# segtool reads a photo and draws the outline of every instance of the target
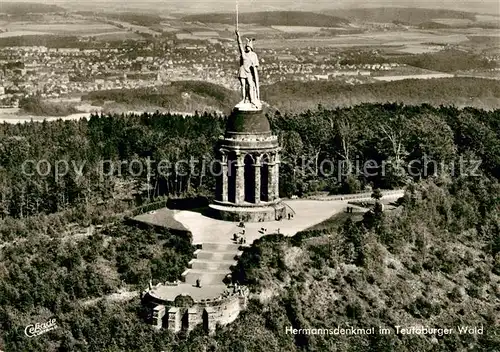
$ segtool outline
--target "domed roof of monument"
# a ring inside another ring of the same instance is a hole
[[[226,129],[227,132],[239,133],[248,134],[253,134],[270,133],[271,129],[270,124],[268,119],[262,110],[242,110],[235,108],[227,120]]]

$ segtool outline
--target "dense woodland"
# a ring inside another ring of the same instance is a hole
[[[201,334],[191,336],[180,351],[188,351],[191,346],[208,345],[215,351],[453,351],[461,350],[496,351],[500,345],[498,300],[500,296],[500,184],[494,179],[461,177],[454,179],[437,179],[433,182],[427,181],[410,188],[396,211],[368,213],[359,221],[348,219],[340,226],[333,221],[290,238],[277,235],[264,237],[245,253],[235,274],[241,282],[250,285],[256,295],[249,309],[231,326],[219,330],[216,337],[208,339]],[[354,336],[302,335],[286,334],[286,327],[301,329],[328,329],[349,326],[361,328],[382,327],[390,329],[391,335],[358,335]],[[456,333],[442,336],[430,335],[396,335],[396,325],[408,327],[420,325],[437,328],[454,328]],[[484,326],[484,335],[457,334],[457,326]]]
[[[25,113],[32,114],[36,116],[61,116],[63,117],[72,114],[76,113],[79,111],[69,103],[64,104],[60,103],[52,103],[44,101],[40,96],[37,95],[33,96],[24,98],[19,101],[19,105]]]
[[[124,44],[130,43],[134,46],[134,41],[130,40],[122,41],[124,40],[110,41],[104,41],[92,40],[92,37],[87,40],[81,40],[81,38],[77,36],[71,36],[60,34],[37,35],[14,36],[10,37],[4,37],[0,38],[0,47],[31,46],[45,46],[51,48],[69,48],[92,49],[112,48],[117,47],[123,47]]]
[[[285,81],[261,87],[262,99],[270,105],[270,110],[297,114],[320,104],[328,108],[347,107],[364,103],[381,103],[390,102],[414,105],[425,103],[436,106],[445,105],[454,105],[460,107],[474,107],[482,109],[500,109],[500,81],[475,78],[455,77],[450,78],[423,80],[418,79],[389,82],[381,82],[356,85],[349,85],[339,81],[312,81],[308,82],[292,81]],[[171,111],[218,111],[229,113],[238,97],[234,91],[208,82],[188,81],[179,81],[167,86],[155,88],[101,91],[90,93],[82,98],[106,109],[105,101],[112,101],[123,106],[125,111],[164,109]],[[437,57],[433,55],[418,55],[414,57],[402,57],[401,61],[411,60],[411,64],[419,67],[432,69],[438,66],[456,67],[456,71],[465,67],[482,69],[492,66],[476,57],[461,53],[460,56]],[[346,64],[386,61],[379,57],[371,59],[370,57],[353,55],[350,59],[345,60]]]
[[[445,105],[452,105],[462,107],[474,107],[482,109],[500,109],[500,83],[495,80],[459,77],[449,78],[422,80],[418,79],[389,82],[381,82],[357,85],[347,85],[341,82],[331,81],[314,81],[305,83],[301,82],[285,81],[262,87],[262,96],[264,101],[271,102],[273,107],[281,111],[299,113],[319,104],[330,108],[351,106],[366,103],[383,103],[387,102],[402,103],[408,105],[418,105],[424,103],[436,106]],[[441,64],[429,57],[421,56],[415,64],[422,63],[422,66]]]
[[[139,320],[145,316],[139,305],[139,292],[145,289],[149,280],[154,277],[154,283],[176,280],[185,269],[194,251],[189,237],[174,236],[165,231],[157,234],[150,229],[143,230],[117,223],[88,237],[70,236],[59,238],[32,231],[29,240],[6,245],[1,251],[0,264],[2,278],[0,282],[0,347],[7,351],[72,351],[76,350],[103,351],[114,345],[100,336],[117,336],[112,330],[135,325],[127,339],[120,342],[117,351],[127,347],[137,351],[143,350],[132,342],[135,333],[148,334],[149,327]],[[28,339],[24,334],[23,326],[45,321],[52,316],[56,316],[59,327],[55,334]],[[98,299],[119,290],[129,292],[133,303],[125,306],[118,300],[115,307]],[[111,323],[109,327],[99,326],[104,314],[103,324]]]
[[[6,14],[14,16],[22,16],[28,14],[33,14],[52,13],[57,12],[61,13],[66,11],[65,9],[56,5],[51,5],[40,3],[33,2],[29,3],[15,2],[5,2],[0,5],[0,11],[2,14]]]
[[[478,350],[493,351],[499,344],[494,318],[498,316],[494,302],[499,299],[500,234],[500,110],[488,111],[471,108],[366,104],[348,108],[327,109],[323,107],[297,114],[273,113],[268,116],[282,146],[281,193],[283,197],[326,191],[332,193],[361,191],[366,187],[408,187],[408,193],[397,210],[349,220],[341,227],[328,223],[288,240],[275,235],[263,240],[245,254],[235,275],[257,294],[248,311],[229,327],[219,329],[215,337],[205,337],[199,327],[186,338],[157,331],[144,324],[137,290],[144,288],[151,277],[155,282],[175,279],[185,266],[193,250],[187,238],[129,227],[119,215],[137,204],[145,204],[159,197],[212,196],[215,181],[208,175],[200,177],[199,169],[172,170],[167,176],[144,172],[132,177],[134,168],[100,172],[102,160],[122,161],[149,160],[154,167],[159,160],[214,159],[214,143],[224,130],[225,118],[206,113],[188,117],[166,114],[92,116],[89,120],[0,125],[0,187],[2,218],[0,225],[0,348],[7,351],[203,351],[254,351],[381,350],[410,351],[417,344],[427,351],[455,351],[470,345]],[[287,336],[284,327],[330,327],[343,324],[390,327],[421,322],[439,327],[461,323],[485,325],[485,336],[453,335],[443,338],[388,336],[363,337]],[[358,172],[337,178],[337,173],[322,172],[320,165],[326,160],[387,162],[385,175],[376,168],[371,176]],[[61,160],[78,167],[60,178],[54,171],[38,174],[24,161],[44,159],[55,165]],[[60,328],[31,340],[24,336],[24,326],[56,316]],[[403,172],[412,161],[427,158],[446,165],[443,169],[412,167],[413,178]],[[102,296],[115,292],[121,288],[132,292],[136,298],[129,301],[98,300]],[[90,236],[76,236],[67,228],[76,222],[82,227],[104,224]],[[476,177],[466,169],[454,168],[461,161],[482,160]]]
[[[1,126],[0,153],[0,212],[4,218],[23,218],[40,214],[50,214],[78,207],[91,206],[120,198],[145,202],[159,196],[211,195],[214,188],[214,178],[210,176],[210,167],[214,162],[214,145],[225,129],[225,118],[207,113],[186,118],[181,115],[157,114],[93,116],[88,120],[30,123],[15,125],[5,124]],[[462,163],[481,159],[483,170],[496,177],[500,176],[499,111],[486,111],[470,108],[460,110],[452,107],[408,106],[393,104],[378,105],[364,104],[355,107],[331,110],[319,106],[317,110],[296,114],[282,114],[278,111],[268,117],[283,146],[280,184],[282,196],[305,195],[319,191],[350,193],[360,191],[367,185],[389,189],[405,185],[410,181],[426,177],[442,169],[441,162],[454,173],[465,172],[457,167],[453,170],[454,163],[466,156]],[[348,177],[338,177],[340,162],[359,164],[362,168]],[[368,159],[379,165],[366,176],[362,167]],[[171,164],[169,170],[161,169],[159,163],[163,160]],[[193,166],[183,163],[175,166],[176,161],[197,161]],[[410,163],[416,159],[421,163]]]
[[[241,23],[258,24],[264,26],[273,26],[277,25],[284,26],[310,26],[313,22],[315,26],[322,27],[337,27],[342,25],[346,25],[350,22],[348,20],[331,15],[327,15],[319,13],[300,11],[265,11],[263,12],[256,12],[242,13],[239,17]],[[213,13],[211,14],[201,14],[186,16],[182,18],[183,21],[192,22],[217,23],[234,24],[234,18],[230,14],[224,13]]]
[[[443,9],[415,8],[383,7],[380,8],[339,9],[327,11],[325,12],[348,19],[352,21],[371,22],[386,23],[397,22],[405,24],[417,25],[423,22],[427,22],[437,18],[456,19],[467,19],[473,21],[477,20],[473,13],[467,12]]]
[[[424,22],[428,22],[434,19],[461,19],[465,20],[476,21],[475,13],[450,10],[435,9],[384,7],[381,8],[339,9],[322,11],[321,13],[285,11],[261,12],[244,13],[240,17],[240,23],[268,25],[308,26],[312,23],[319,27],[333,27],[348,24],[349,22],[396,23],[407,25],[418,25]],[[233,24],[234,20],[232,17],[224,13],[215,13],[211,14],[203,14],[187,16],[182,19],[186,21],[198,21],[208,23],[220,23]]]
[[[102,105],[107,101],[113,101],[117,103],[126,104],[130,110],[136,110],[143,106],[147,106],[166,109],[170,111],[229,111],[231,107],[238,98],[237,93],[221,86],[205,82],[191,81],[177,81],[165,86],[152,88],[126,89],[100,91],[92,92],[82,97],[82,100],[91,102],[96,105]]]

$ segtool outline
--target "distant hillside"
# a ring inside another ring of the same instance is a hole
[[[422,23],[429,22],[436,18],[457,19],[467,19],[475,21],[475,14],[468,12],[449,10],[432,9],[410,8],[363,8],[359,9],[333,10],[326,11],[323,13],[333,15],[345,18],[351,21],[372,22],[380,22],[389,23],[395,21],[414,25],[418,25]]]
[[[61,36],[49,34],[47,35],[31,35],[8,37],[0,38],[0,48],[4,47],[25,46],[46,46],[52,48],[72,48],[77,47],[82,48],[89,47],[96,44],[92,43],[86,43],[82,42],[75,36]]]
[[[115,20],[126,22],[141,26],[149,26],[158,24],[162,22],[162,18],[158,15],[153,14],[149,14],[130,12],[119,12],[115,13],[107,12],[80,11],[79,11],[75,13],[85,16],[99,16],[106,17],[110,19]]]
[[[40,3],[27,3],[5,2],[0,2],[0,13],[6,13],[12,15],[24,15],[28,13],[44,13],[61,12],[65,12],[65,9],[56,5],[48,5]]]
[[[445,78],[443,79],[417,80],[408,80],[358,85],[353,86],[333,81],[320,81],[304,82],[286,81],[262,87],[262,96],[265,101],[278,110],[296,112],[314,108],[319,104],[329,107],[358,105],[364,103],[371,103],[400,102],[406,104],[419,104],[426,103],[437,106],[441,105],[470,106],[487,109],[500,108],[500,81],[474,78]]]
[[[349,23],[349,20],[331,15],[319,14],[311,12],[291,11],[274,11],[272,12],[260,12],[244,13],[240,14],[239,19],[240,23],[255,24],[259,24],[265,26],[279,25],[282,26],[306,26],[329,27],[335,27]],[[229,24],[235,24],[235,15],[230,13],[213,13],[211,14],[204,14],[187,16],[182,18],[182,20],[190,22],[218,23]]]
[[[481,69],[493,69],[500,66],[494,61],[489,61],[479,55],[458,50],[450,49],[432,53],[428,53],[417,55],[411,55],[399,58],[398,62],[425,69],[451,73],[462,70]]]
[[[319,103],[326,107],[351,106],[366,103],[400,102],[406,104],[420,104],[425,103],[436,106],[442,105],[469,106],[487,109],[500,108],[500,81],[475,78],[445,78],[447,79],[409,80],[358,85],[354,86],[334,81],[315,81],[309,82],[287,81],[261,87],[262,99],[273,108],[285,112],[297,112],[316,108]],[[238,93],[215,84],[197,81],[180,81],[158,88],[146,88],[123,90],[113,90],[92,92],[82,98],[102,107],[107,102],[106,108],[112,111],[135,111],[161,109],[180,112],[211,111],[229,112],[239,99]]]
[[[440,29],[451,28],[448,25],[436,22],[432,22],[425,22],[418,25],[419,28],[422,29]]]
[[[107,101],[112,101],[120,104],[124,104],[131,110],[142,108],[161,108],[172,111],[188,112],[201,111],[228,111],[238,100],[237,93],[221,86],[210,83],[198,81],[181,81],[174,82],[170,85],[154,88],[124,89],[92,92],[82,98],[82,100],[88,100],[100,105]]]

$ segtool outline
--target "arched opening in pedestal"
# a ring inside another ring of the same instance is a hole
[[[260,172],[261,179],[261,183],[260,181],[261,188],[260,192],[261,196],[261,201],[266,202],[270,201],[269,200],[269,184],[268,186],[269,178],[269,156],[265,153],[262,158],[261,174]]]
[[[182,315],[181,325],[181,329],[185,331],[187,331],[189,328],[189,315],[187,311],[187,309],[184,313],[183,317]]]
[[[209,332],[210,330],[210,325],[209,318],[208,314],[206,310],[204,310],[202,314],[202,317],[203,327],[206,332]]]
[[[237,158],[236,153],[232,152],[231,151],[228,155],[228,173],[227,177],[228,187],[227,191],[228,193],[228,201],[234,203],[236,202],[236,181]]]
[[[255,187],[256,187],[254,166],[255,162],[251,154],[247,154],[244,159],[244,198],[245,202],[255,203]]]
[[[222,201],[223,200],[224,186],[223,187],[224,178],[222,174],[223,172],[223,163],[220,159],[219,162],[215,164],[215,169],[214,171],[217,176],[215,179],[216,193],[216,199],[220,201]]]

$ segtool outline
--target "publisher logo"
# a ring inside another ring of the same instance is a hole
[[[33,337],[38,336],[55,329],[57,328],[57,323],[55,318],[51,318],[53,319],[49,319],[47,322],[41,323],[31,324],[27,326],[26,327],[24,331],[26,336],[31,337]]]

